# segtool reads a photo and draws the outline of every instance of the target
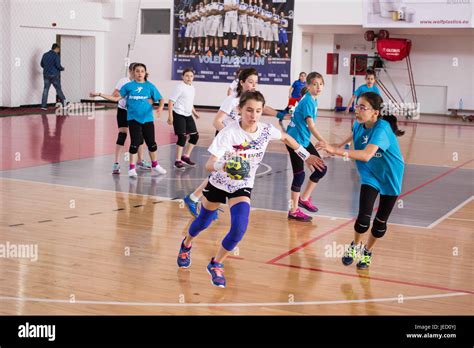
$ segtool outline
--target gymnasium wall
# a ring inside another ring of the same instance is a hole
[[[1,0],[1,9],[2,31],[2,48],[0,52],[1,106],[17,106],[23,104],[36,104],[40,103],[43,84],[41,68],[39,64],[42,54],[49,49],[57,34],[93,37],[95,41],[94,63],[95,67],[95,90],[112,92],[117,80],[124,76],[128,43],[135,42],[129,61],[140,61],[147,64],[152,80],[165,97],[169,96],[176,82],[171,80],[171,54],[172,40],[171,35],[140,35],[139,0],[49,0],[45,1],[25,0]],[[370,43],[363,40],[362,15],[362,0],[296,0],[295,9],[296,16],[294,29],[293,52],[302,52],[302,34],[312,34],[312,55],[313,69],[325,75],[326,84],[324,93],[320,99],[320,108],[328,109],[333,108],[337,94],[341,94],[346,104],[351,93],[352,82],[348,72],[349,67],[344,67],[342,59],[352,53],[370,53]],[[457,107],[459,98],[463,98],[465,108],[474,108],[472,89],[474,54],[472,29],[445,29],[446,35],[421,35],[403,32],[403,36],[413,40],[412,60],[416,84],[448,86],[447,107]],[[227,84],[197,82],[196,105],[218,106],[224,98]],[[265,94],[269,104],[277,108],[284,108],[289,87],[260,85],[259,89]],[[330,52],[338,52],[340,56],[339,75],[326,75],[326,54]],[[141,0],[140,9],[172,8],[173,0]],[[296,79],[301,69],[301,54],[294,53],[292,60],[292,80]],[[403,82],[402,71],[394,70],[393,74],[396,81]],[[459,63],[456,69],[451,65],[455,51]],[[342,45],[338,51],[333,47],[336,43]],[[358,77],[357,85],[363,83],[363,77]],[[53,101],[55,93],[51,92],[49,102]],[[56,28],[51,27],[53,22],[58,23]]]
[[[424,104],[429,102],[436,103],[439,101],[423,98],[422,90],[429,86],[430,88],[447,87],[447,108],[457,108],[461,97],[464,102],[464,108],[474,108],[474,84],[474,42],[472,34],[465,30],[445,29],[445,30],[414,35],[409,33],[399,34],[394,29],[392,37],[406,38],[412,41],[411,61],[413,69],[415,84],[419,86],[421,110],[429,111],[430,107]],[[374,51],[371,47],[371,43],[364,40],[362,34],[353,35],[349,34],[335,35],[335,43],[341,46],[340,50],[334,51],[339,53],[340,59],[339,73],[335,79],[335,93],[344,96],[344,106],[348,102],[352,92],[352,78],[349,74],[349,66],[344,66],[342,57],[350,57],[350,53],[373,55]],[[387,62],[389,72],[400,92],[405,97],[407,92],[408,78],[405,61],[398,62]],[[395,93],[387,77],[382,74],[382,80],[392,93]],[[364,76],[356,76],[356,87],[364,83]],[[320,48],[316,41],[314,49],[317,52]],[[407,100],[411,102],[411,95],[407,95]],[[424,32],[424,30],[418,30],[419,34]]]
[[[102,5],[99,1],[81,0],[50,0],[46,1],[24,0],[2,0],[2,16],[2,20],[11,22],[11,27],[2,27],[2,34],[6,36],[6,40],[1,40],[8,45],[1,50],[3,75],[3,106],[15,106],[40,103],[43,86],[42,69],[40,65],[42,54],[48,51],[56,40],[56,35],[87,36],[94,37],[97,44],[93,53],[97,71],[103,71],[103,44],[104,34],[108,29],[108,21],[102,18]],[[99,73],[94,80],[97,85],[102,86],[103,78]],[[50,92],[49,103],[54,102],[54,93]],[[8,8],[12,11],[7,13],[3,10]],[[57,23],[56,27],[52,27],[52,23]]]

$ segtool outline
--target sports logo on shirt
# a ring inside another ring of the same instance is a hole
[[[368,142],[369,137],[365,135],[366,136],[363,136],[362,146],[364,144],[365,144],[369,143]]]
[[[137,87],[137,89],[135,90],[137,93],[141,93],[141,89],[142,91],[143,87]]]
[[[249,143],[245,140],[242,144],[238,145],[232,145],[235,150],[242,150],[244,151],[253,148],[252,143]]]

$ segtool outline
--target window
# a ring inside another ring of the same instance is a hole
[[[170,9],[141,9],[141,34],[170,34]]]

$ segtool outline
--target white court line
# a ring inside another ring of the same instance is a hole
[[[428,229],[431,229],[436,226],[440,223],[445,219],[456,212],[457,211],[464,207],[467,204],[471,202],[474,198],[474,196],[472,196],[466,200],[450,211],[428,226]]]
[[[16,181],[31,183],[48,185],[52,186],[56,186],[81,190],[90,191],[97,191],[117,194],[118,193],[132,195],[147,197],[151,197],[159,200],[168,201],[172,201],[172,199],[168,197],[163,197],[154,195],[134,193],[132,192],[125,192],[112,190],[108,190],[95,188],[89,188],[77,186],[68,185],[52,183],[36,181],[22,179],[1,177],[0,175],[0,180],[5,179],[5,180]]]
[[[448,217],[445,219],[450,220],[465,221],[470,222],[474,222],[474,219],[468,219],[456,218]]]
[[[251,303],[174,303],[152,302],[101,301],[89,300],[76,300],[72,303],[70,300],[23,297],[15,297],[1,296],[0,301],[31,302],[53,303],[72,304],[103,305],[126,306],[168,307],[263,307],[286,306],[315,305],[326,305],[345,304],[360,303],[383,302],[399,302],[401,298],[397,297],[351,300],[310,301],[302,302],[273,302]],[[424,300],[438,298],[443,298],[460,296],[473,295],[468,293],[457,292],[457,293],[438,294],[415,296],[407,296],[402,298],[403,301],[418,300]]]

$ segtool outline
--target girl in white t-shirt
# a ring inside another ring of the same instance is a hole
[[[176,152],[176,159],[174,165],[176,169],[184,170],[186,165],[194,168],[195,164],[190,158],[191,153],[199,138],[199,134],[193,117],[200,118],[194,107],[195,88],[192,84],[194,77],[194,71],[190,68],[186,68],[182,72],[183,81],[175,87],[170,97],[168,104],[168,108],[169,116],[167,121],[169,125],[173,125],[175,134],[178,138]],[[188,147],[183,155],[184,147],[186,143],[187,137],[189,135]]]
[[[223,129],[230,124],[240,120],[238,107],[240,96],[247,91],[255,91],[258,81],[258,71],[253,68],[245,68],[239,74],[239,81],[235,95],[230,95],[226,97],[215,117],[213,124],[216,129],[216,135]],[[196,217],[198,214],[198,204],[203,195],[203,191],[209,181],[206,178],[196,190],[184,198],[184,202],[192,215]],[[265,106],[264,111],[265,115],[275,116],[277,115],[277,111],[268,106]],[[215,217],[217,220],[217,213]]]
[[[272,140],[280,140],[295,151],[299,156],[309,164],[320,168],[324,167],[324,162],[316,156],[310,154],[288,134],[281,132],[271,124],[259,122],[264,109],[265,103],[263,95],[257,91],[248,91],[243,93],[239,99],[238,109],[241,116],[240,120],[229,125],[217,135],[208,150],[211,156],[206,164],[206,169],[211,173],[208,184],[204,190],[204,196],[199,216],[194,220],[181,244],[177,260],[178,266],[182,268],[189,268],[191,261],[190,256],[193,239],[210,225],[217,209],[228,200],[231,217],[231,223],[230,230],[223,240],[215,257],[213,257],[207,267],[207,271],[211,276],[211,281],[214,286],[225,287],[226,283],[224,275],[224,261],[242,239],[247,229],[250,210],[251,195],[257,170],[264,156],[268,143]],[[228,175],[227,166],[230,157],[240,156],[249,163],[250,169],[247,175],[240,180],[235,180]]]

